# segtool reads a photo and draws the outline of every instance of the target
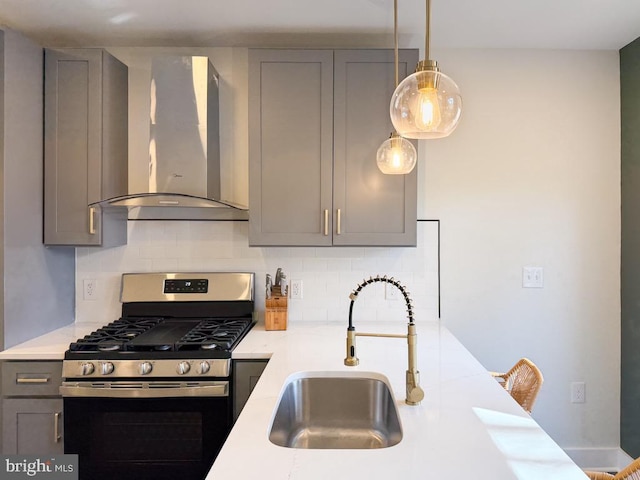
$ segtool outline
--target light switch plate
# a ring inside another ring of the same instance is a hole
[[[523,267],[523,275],[522,284],[523,288],[544,288],[544,275],[542,267]]]

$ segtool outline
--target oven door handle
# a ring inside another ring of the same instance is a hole
[[[86,382],[64,382],[60,388],[60,394],[64,397],[90,397],[123,398],[157,398],[180,397],[220,397],[229,396],[229,381],[217,381],[215,382],[190,382],[186,383],[178,382],[103,382],[96,383]]]

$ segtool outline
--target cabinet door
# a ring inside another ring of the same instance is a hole
[[[71,54],[58,51],[45,50],[45,244],[55,244],[100,245],[100,223],[87,205],[100,199],[99,185],[92,178],[99,178],[99,165],[95,165],[101,156],[101,55],[95,51],[90,55]]]
[[[250,361],[238,360],[234,362],[233,379],[234,415],[234,422],[242,410],[259,379],[267,364],[268,360],[260,361]]]
[[[51,399],[8,398],[3,400],[2,406],[3,424],[3,454],[57,454],[64,453],[62,434],[62,414],[63,402],[61,398]]]
[[[331,245],[332,200],[333,98],[333,52],[329,50],[256,50],[249,51],[249,143],[250,205],[249,244],[254,246],[263,245]]]
[[[417,166],[409,175],[386,175],[380,172],[376,163],[377,149],[393,130],[389,112],[390,100],[395,88],[394,55],[392,50],[337,50],[335,54],[334,111],[334,212],[334,245],[354,245],[415,246],[417,225]],[[400,80],[413,71],[418,59],[418,50],[401,50],[399,58],[399,74]]]
[[[50,245],[114,245],[126,243],[126,211],[103,211],[88,205],[109,197],[127,193],[127,91],[128,77],[126,67],[101,49],[71,49],[63,51],[45,49],[44,177],[44,243]],[[103,233],[103,219],[113,223],[107,238]]]

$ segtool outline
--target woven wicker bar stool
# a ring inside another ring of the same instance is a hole
[[[585,471],[588,477],[592,480],[640,480],[640,457],[631,463],[626,467],[615,475],[603,472]]]
[[[597,472],[585,471],[590,480],[609,480],[617,478],[613,475],[605,472]]]
[[[509,370],[505,373],[491,372],[491,374],[511,395],[522,407],[526,411],[530,414],[543,382],[543,375],[537,366],[530,360],[526,358],[522,358]]]

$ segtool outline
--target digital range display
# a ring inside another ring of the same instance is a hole
[[[164,293],[167,294],[196,293],[208,293],[208,279],[165,279],[164,284]]]

